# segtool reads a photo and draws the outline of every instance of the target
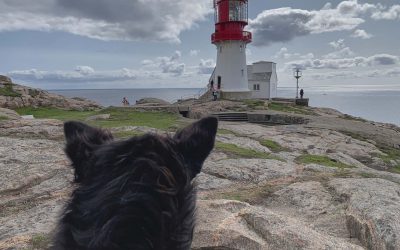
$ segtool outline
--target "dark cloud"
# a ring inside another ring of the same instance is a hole
[[[352,31],[365,22],[364,17],[368,15],[375,19],[389,19],[391,20],[400,19],[400,5],[396,5],[389,7],[385,7],[380,4],[359,3],[357,0],[347,0],[339,3],[335,9],[331,4],[327,4],[320,10],[306,10],[287,8],[282,8],[262,11],[255,19],[250,20],[250,29],[254,34],[254,45],[259,46],[267,46],[276,42],[287,42],[292,40],[297,37],[313,34],[338,31]],[[361,30],[354,32],[354,36],[366,39],[371,37],[371,35]]]
[[[208,0],[172,0],[168,1],[148,0],[70,0],[35,0],[34,4],[29,0],[1,0],[0,5],[0,31],[21,30],[62,31],[87,37],[105,40],[150,40],[174,42],[179,42],[179,36],[182,31],[190,29],[198,22],[204,19],[211,10]]]

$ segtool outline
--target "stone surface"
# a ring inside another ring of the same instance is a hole
[[[11,119],[15,120],[17,119],[21,119],[20,115],[16,112],[12,110],[3,108],[0,108],[0,120],[2,117],[6,119]]]
[[[352,237],[356,237],[369,249],[400,249],[400,188],[399,184],[382,179],[370,178],[368,179],[335,179],[329,182],[329,186],[333,187],[338,194],[344,197],[348,206],[346,213],[347,226]]]
[[[197,208],[198,225],[195,230],[195,234],[192,249],[246,249],[250,250],[257,249],[364,249],[357,245],[349,243],[341,239],[327,235],[321,234],[304,224],[295,219],[282,216],[267,209],[251,206],[245,203],[235,201],[221,200],[206,201],[200,200]]]

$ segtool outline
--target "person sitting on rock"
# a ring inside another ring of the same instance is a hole
[[[123,97],[122,103],[124,106],[128,106],[129,104],[129,103],[126,97]]]

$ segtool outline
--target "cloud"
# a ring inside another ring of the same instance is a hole
[[[357,31],[356,29],[352,35],[352,37],[357,38],[365,39],[369,39],[373,37],[373,35],[368,33],[364,30],[360,29],[357,29]]]
[[[251,20],[249,28],[254,34],[254,46],[267,46],[273,43],[280,42],[287,42],[299,37],[314,34],[339,31],[351,31],[355,29],[361,24],[365,22],[364,16],[370,16],[375,19],[400,19],[400,5],[394,5],[388,9],[380,4],[358,3],[358,0],[348,0],[340,2],[334,9],[331,4],[326,4],[321,10],[307,10],[288,8],[290,7],[267,10],[260,13],[255,19]]]
[[[43,71],[35,69],[10,71],[7,75],[18,80],[35,81],[39,80],[45,82],[109,82],[120,81],[133,80],[137,78],[137,74],[135,71],[125,68],[119,70],[107,71],[95,71],[92,67],[86,66],[77,66],[74,71]]]
[[[184,74],[185,70],[185,64],[180,62],[181,56],[182,56],[180,51],[175,51],[173,55],[169,57],[158,57],[154,60],[143,60],[142,63],[143,66],[151,68],[157,68],[161,69],[162,73],[175,75],[176,76],[180,76]]]
[[[216,64],[214,60],[213,59],[209,59],[205,60],[201,59],[201,61],[199,65],[199,74],[205,74],[207,75],[212,74],[213,71],[216,66]]]
[[[199,50],[190,50],[190,56],[196,56],[201,52]]]
[[[192,28],[206,17],[211,11],[208,0],[115,0],[111,1],[107,0],[37,0],[34,5],[28,0],[0,1],[0,31],[32,30],[37,31],[61,31],[96,39],[106,40],[147,40],[158,41],[179,42],[179,36],[181,32]]]
[[[391,77],[399,77],[400,75],[400,67],[396,67],[394,68],[383,70],[375,70],[362,72],[356,71],[339,71],[341,72],[336,71],[320,73],[313,73],[307,74],[307,76],[315,80],[319,80],[334,79],[338,78],[347,79],[353,79],[366,78],[366,77],[370,78]]]
[[[398,65],[400,62],[400,58],[397,56],[386,54],[378,54],[368,57],[364,57],[342,58],[334,58],[314,59],[302,60],[294,61],[286,63],[286,69],[299,68],[304,70],[309,69],[344,69],[356,67],[381,66],[381,65],[385,66],[390,65]]]
[[[309,53],[304,55],[302,55],[299,53],[290,53],[288,49],[286,47],[282,47],[272,58],[277,59],[288,59],[297,58],[306,59],[310,59],[314,58],[314,54],[313,53]]]
[[[333,41],[329,43],[330,46],[336,50],[343,49],[345,46],[344,39],[340,39],[337,41]]]
[[[371,17],[376,20],[396,20],[396,19],[400,20],[400,5],[394,5],[385,11],[377,11],[373,13]]]

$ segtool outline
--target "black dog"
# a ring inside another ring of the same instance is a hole
[[[217,129],[217,118],[208,117],[192,124],[179,132],[172,138],[149,134],[122,141],[114,141],[111,134],[98,128],[94,128],[78,122],[65,122],[64,129],[67,143],[66,152],[75,170],[75,180],[77,187],[73,193],[60,222],[53,244],[53,249],[190,249],[194,226],[194,217],[196,196],[191,181],[201,170],[204,161],[213,148]]]

